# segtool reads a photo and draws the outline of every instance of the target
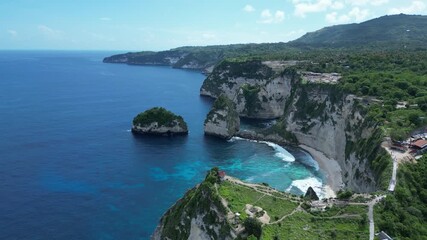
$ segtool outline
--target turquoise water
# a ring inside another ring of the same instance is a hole
[[[276,188],[301,194],[305,184],[318,185],[320,190],[323,177],[316,164],[309,155],[298,149],[283,149],[278,146],[237,139],[226,141],[205,137],[203,133],[203,121],[213,101],[199,96],[199,89],[205,76],[197,72],[174,69],[168,67],[136,66],[102,63],[102,58],[113,53],[109,52],[2,51],[0,55],[0,164],[0,239],[148,239],[161,216],[187,190],[203,179],[207,170],[214,166],[218,166],[229,174],[250,182],[265,182]],[[162,138],[158,137],[149,138],[135,136],[129,131],[132,119],[136,114],[154,106],[162,106],[184,117],[191,131],[187,137]]]

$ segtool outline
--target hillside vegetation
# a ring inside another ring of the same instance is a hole
[[[426,47],[425,39],[427,39],[427,16],[410,16],[401,14],[399,15],[394,15],[381,17],[357,24],[349,24],[326,27],[314,32],[308,33],[296,40],[289,43],[293,46],[303,46],[342,47],[379,47],[388,48],[392,47],[411,48]]]
[[[138,126],[142,126],[149,125],[155,122],[160,126],[165,126],[170,127],[175,125],[173,121],[177,121],[180,124],[186,128],[187,128],[187,124],[184,121],[182,117],[171,112],[161,107],[156,107],[151,109],[150,109],[139,114],[133,119],[133,125]]]
[[[396,239],[418,239],[423,240],[427,239],[427,173],[427,156],[422,157],[424,158],[419,159],[417,164],[408,163],[400,166],[397,178],[398,180],[398,185],[396,186],[395,193],[388,195],[384,201],[375,208],[375,216],[377,225],[377,229],[387,232],[388,234]]]

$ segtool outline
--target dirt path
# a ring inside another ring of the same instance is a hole
[[[301,209],[300,205],[296,208],[290,213],[281,217],[281,218],[273,222],[268,223],[268,225],[276,224],[283,221],[285,219],[290,216],[299,211],[301,211]]]
[[[375,234],[374,217],[373,211],[374,205],[384,198],[385,198],[385,195],[381,195],[372,200],[368,203],[368,211],[369,227],[369,231],[370,235],[369,236],[369,240],[374,240]]]

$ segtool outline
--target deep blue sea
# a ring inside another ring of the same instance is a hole
[[[300,194],[309,183],[320,191],[324,177],[320,173],[316,162],[306,153],[297,149],[284,149],[271,143],[259,143],[236,139],[225,141],[203,136],[203,123],[213,101],[199,96],[199,89],[205,76],[197,72],[154,66],[135,66],[102,63],[102,58],[114,52],[22,51],[0,51],[0,239],[148,239],[163,213],[190,188],[203,179],[207,170],[214,166],[218,166],[229,174],[250,182],[265,182],[276,188]],[[138,113],[155,106],[162,106],[184,117],[191,131],[187,137],[159,138],[136,137],[129,131],[133,117]],[[245,127],[252,127],[253,123],[247,122]]]

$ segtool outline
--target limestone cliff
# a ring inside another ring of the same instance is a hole
[[[203,51],[197,51],[197,49],[183,47],[165,51],[155,52],[143,51],[145,52],[132,52],[121,54],[114,55],[103,59],[103,63],[120,63],[132,65],[162,65],[171,66],[175,68],[203,70],[202,71],[206,72],[210,72],[212,68],[223,56],[220,54],[208,54],[202,50]]]
[[[242,117],[263,118],[281,117],[277,124],[269,129],[258,132],[240,132],[236,135],[248,138],[262,139],[281,143],[285,142],[305,144],[323,153],[332,160],[336,161],[342,169],[342,178],[345,186],[355,191],[362,192],[375,191],[380,184],[379,179],[382,170],[377,166],[373,167],[377,158],[381,155],[380,143],[382,139],[382,132],[377,125],[366,116],[366,109],[370,103],[365,100],[343,93],[337,84],[338,80],[326,83],[321,81],[304,81],[302,74],[288,67],[274,68],[264,62],[254,61],[246,62],[221,62],[207,78],[201,88],[201,94],[214,97],[224,94],[235,102],[237,106],[237,110]]]
[[[205,121],[204,126],[204,131],[206,135],[210,135],[215,136],[222,138],[228,139],[234,136],[235,133],[239,130],[240,124],[240,119],[238,113],[237,113],[235,104],[229,99],[225,95],[221,95],[215,101],[211,110],[208,114]]]
[[[287,74],[279,69],[275,69],[268,64],[254,59],[253,61],[243,62],[224,61],[217,65],[206,79],[201,87],[200,94],[205,96],[209,96],[215,98],[222,94],[233,100],[237,107],[237,111],[241,117],[263,119],[270,119],[277,118],[283,115],[285,103],[291,92],[291,84],[293,75]]]
[[[182,199],[178,200],[162,217],[154,233],[151,238],[152,240],[175,239],[203,240],[220,239],[226,240],[233,239],[237,236],[230,226],[227,219],[227,210],[222,203],[220,198],[214,186],[218,180],[218,170],[211,170],[203,182],[187,192]]]
[[[163,108],[159,107],[155,107],[137,115],[133,120],[132,131],[134,133],[146,135],[162,135],[166,136],[179,135],[184,135],[188,134],[188,130],[187,125],[181,116],[176,115],[169,111]]]
[[[357,150],[362,150],[361,148],[357,149],[352,147],[355,142],[372,141],[372,146],[367,147],[374,148],[372,151],[378,152],[380,140],[376,134],[376,123],[371,122],[364,115],[366,108],[354,95],[345,95],[337,88],[331,85],[313,84],[306,85],[301,85],[294,93],[283,119],[286,130],[293,133],[299,143],[309,146],[324,153],[326,156],[338,162],[342,170],[342,176],[344,183],[348,187],[355,191],[364,192],[374,191],[377,185],[375,176],[370,167],[371,162],[375,156],[368,156]]]

